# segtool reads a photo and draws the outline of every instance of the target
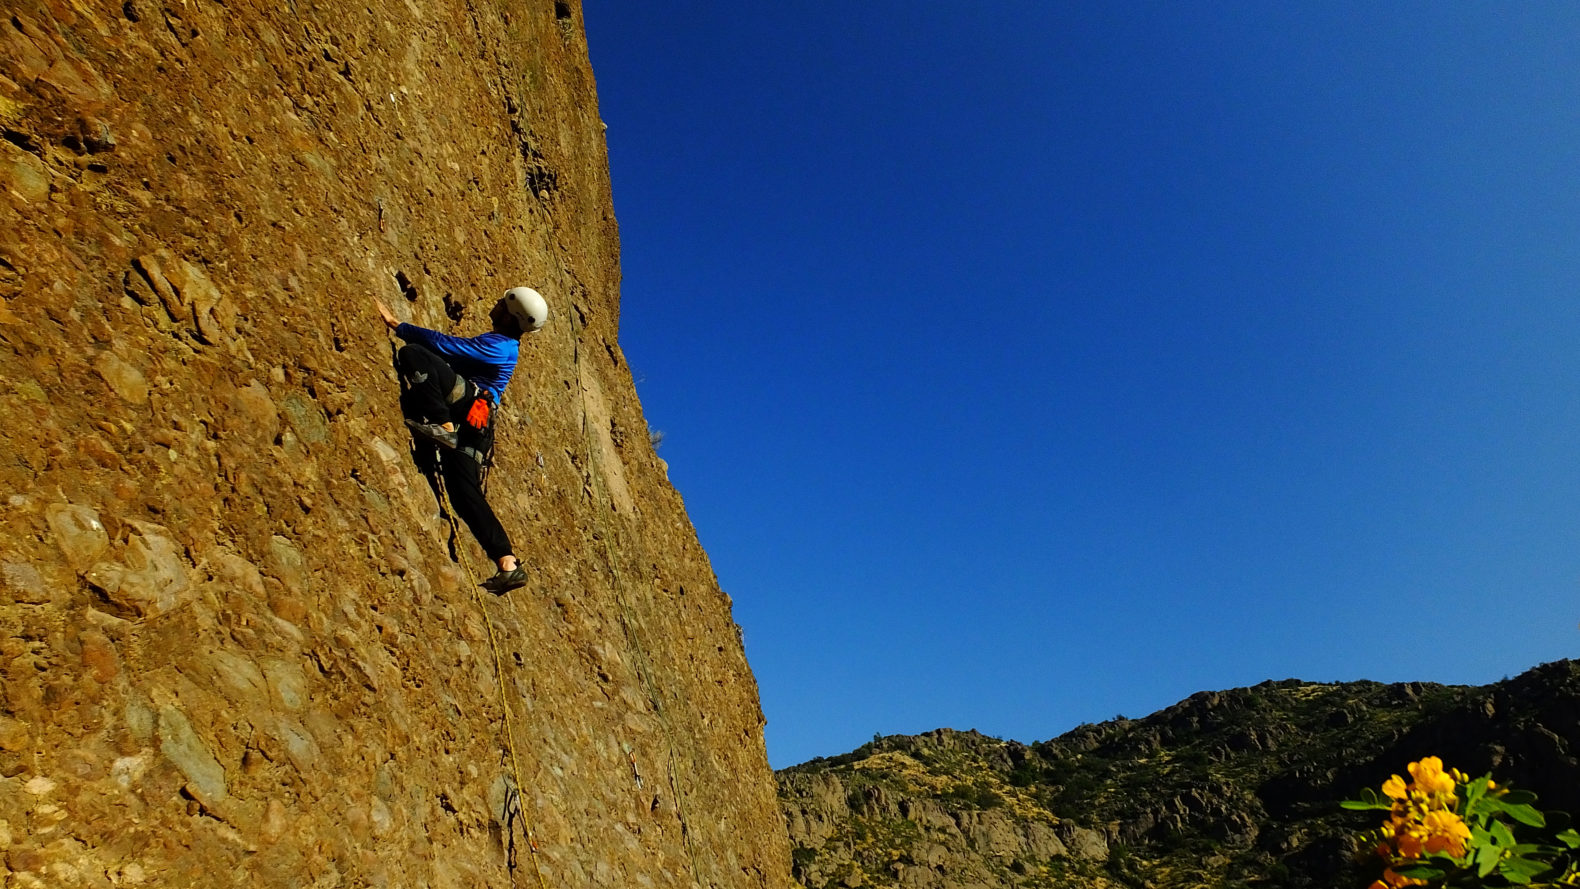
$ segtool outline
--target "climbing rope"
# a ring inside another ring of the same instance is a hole
[[[663,727],[669,760],[669,781],[681,827],[682,840],[692,867],[694,880],[701,881],[701,872],[689,829],[684,796],[678,784],[678,764],[673,730],[652,678],[652,670],[640,638],[635,617],[622,592],[625,585],[610,543],[610,535],[603,519],[603,510],[594,508],[596,537],[602,541],[606,560],[612,576],[614,597],[621,614],[622,628],[637,658],[638,670],[648,697]],[[603,478],[594,452],[595,442],[588,409],[579,348],[581,328],[571,314],[573,356],[582,411],[582,423],[587,452],[587,467],[594,484],[595,493],[609,494],[607,483]],[[640,774],[636,771],[633,757],[632,766],[640,785]]]
[[[505,686],[505,676],[498,638],[493,622],[480,591],[480,585],[464,558],[455,558],[466,574],[476,605],[483,615],[493,659],[501,707],[504,716],[506,744],[509,756],[513,785],[507,792],[502,814],[505,821],[507,841],[507,868],[513,873],[518,868],[514,837],[510,829],[511,822],[519,817],[539,889],[547,889],[537,858],[538,852],[536,844],[532,838],[531,825],[521,798],[522,782],[515,742],[512,714]],[[453,540],[459,537],[459,524],[440,474],[438,487],[445,516],[449,523]],[[512,815],[512,802],[516,814]]]
[[[466,574],[476,604],[484,618],[498,686],[513,786],[508,789],[503,807],[507,841],[507,866],[513,876],[518,867],[512,824],[519,816],[538,888],[546,888],[531,827],[521,796],[522,783],[512,713],[505,687],[505,675],[498,635],[476,578],[455,542],[461,538],[459,523],[437,465],[432,478],[451,532],[450,555]],[[669,782],[680,824],[682,840],[696,880],[701,880],[701,869],[690,833],[684,793],[680,790],[678,760],[673,729],[653,679],[653,672],[641,641],[638,622],[622,591],[625,585],[601,510],[594,508],[595,536],[602,541],[605,558],[610,570],[615,601],[620,611],[622,628],[636,657],[639,676],[664,732],[669,762]],[[571,318],[573,354],[582,411],[582,424],[587,450],[587,467],[596,493],[609,494],[595,455],[595,441],[588,408],[579,347],[581,327]],[[631,756],[632,770],[640,787],[640,774]]]

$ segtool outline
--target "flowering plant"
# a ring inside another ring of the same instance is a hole
[[[1496,784],[1489,775],[1473,779],[1456,769],[1445,770],[1439,757],[1427,757],[1409,764],[1410,781],[1396,774],[1382,784],[1382,796],[1367,788],[1358,799],[1341,802],[1346,809],[1385,810],[1390,814],[1381,828],[1361,835],[1362,849],[1383,859],[1385,872],[1368,889],[1398,889],[1409,886],[1454,887],[1492,887],[1518,885],[1537,887],[1580,887],[1580,834],[1566,826],[1567,815],[1538,811],[1535,795]]]

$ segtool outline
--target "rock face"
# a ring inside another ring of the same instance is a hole
[[[577,2],[18,0],[0,23],[0,513],[0,876],[5,886],[434,886],[785,887],[788,846],[764,752],[756,690],[724,595],[654,452],[618,343],[618,245],[593,82]],[[491,499],[532,572],[530,585],[503,598],[476,595],[469,574],[489,569],[466,531],[452,541],[399,418],[390,344],[370,301],[378,294],[404,319],[457,334],[480,333],[496,296],[516,283],[538,287],[555,309],[547,330],[528,339],[501,414]]]
[[[1485,772],[1539,794],[1543,809],[1574,812],[1580,805],[1580,662],[1559,661],[1482,689],[1424,684],[1266,682],[1253,688],[1199,693],[1151,716],[1084,726],[1050,741],[1028,745],[953,730],[879,738],[850,754],[812,761],[780,772],[780,795],[792,839],[795,876],[810,889],[873,886],[961,889],[972,887],[1290,887],[1364,886],[1372,880],[1350,864],[1353,833],[1377,825],[1373,813],[1344,812],[1337,805],[1424,756],[1435,755],[1475,776]]]

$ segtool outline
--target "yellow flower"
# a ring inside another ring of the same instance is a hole
[[[1425,814],[1422,825],[1426,834],[1425,848],[1428,853],[1446,853],[1456,858],[1464,856],[1465,844],[1471,837],[1470,830],[1457,814],[1449,811],[1432,811]]]
[[[1405,782],[1401,776],[1397,775],[1393,775],[1383,783],[1382,788],[1384,795],[1392,799],[1401,800],[1405,799],[1407,795]]]
[[[1409,765],[1409,770],[1413,778],[1416,789],[1429,795],[1452,794],[1455,784],[1453,777],[1444,773],[1442,761],[1439,757],[1431,756]]]
[[[1414,832],[1408,832],[1401,830],[1396,836],[1396,844],[1399,856],[1408,859],[1420,858],[1425,848],[1425,839]]]

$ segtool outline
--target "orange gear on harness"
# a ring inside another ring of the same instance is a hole
[[[486,398],[478,398],[472,404],[466,416],[466,422],[473,428],[481,431],[487,428],[490,415],[490,404]]]

